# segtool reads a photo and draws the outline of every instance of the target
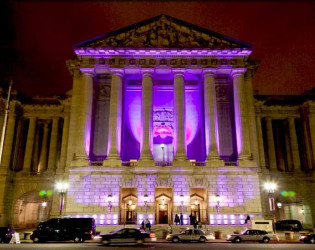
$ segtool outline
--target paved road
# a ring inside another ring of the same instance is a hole
[[[227,243],[204,243],[206,244],[198,243],[157,243],[149,244],[147,243],[142,246],[130,245],[126,245],[100,246],[94,243],[75,244],[73,243],[55,243],[39,244],[25,243],[23,244],[2,244],[0,247],[1,250],[14,249],[40,249],[38,250],[47,249],[70,250],[124,250],[134,250],[132,249],[140,250],[144,249],[163,250],[165,249],[170,250],[202,250],[206,249],[221,250],[230,250],[234,249],[241,250],[246,249],[250,250],[255,249],[265,249],[288,250],[315,250],[315,245],[294,243],[296,244],[281,244],[277,243],[273,244],[246,243],[237,244]]]

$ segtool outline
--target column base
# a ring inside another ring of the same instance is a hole
[[[119,159],[113,159],[109,158],[111,159],[105,159],[103,162],[102,166],[111,167],[121,167],[121,160]]]
[[[174,159],[172,163],[172,166],[175,167],[190,167],[191,165],[190,161],[188,160],[182,160]]]
[[[89,162],[88,159],[76,159],[71,162],[71,166],[76,167],[80,167],[89,166]]]
[[[257,167],[257,163],[255,161],[246,159],[238,159],[237,163],[239,167]]]
[[[137,163],[138,166],[141,167],[154,167],[155,165],[155,161],[151,159],[139,159]]]
[[[206,162],[206,167],[223,167],[225,165],[224,161],[218,158],[214,159],[207,159]]]

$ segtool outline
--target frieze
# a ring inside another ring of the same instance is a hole
[[[203,68],[208,67],[216,67],[221,65],[225,66],[229,66],[234,68],[242,68],[246,66],[244,61],[239,58],[226,59],[214,58],[159,58],[155,59],[151,57],[131,58],[112,57],[108,58],[100,58],[96,60],[91,60],[91,57],[85,57],[79,62],[71,64],[75,67],[74,65],[79,66],[83,68],[92,68],[96,65],[102,65],[110,67],[114,67],[135,66],[143,67],[162,66],[168,66],[173,68],[184,67],[199,67]]]
[[[190,188],[197,187],[208,187],[209,184],[207,179],[204,175],[203,177],[191,177],[188,183],[188,184]]]
[[[173,186],[173,182],[172,178],[168,177],[161,177],[157,178],[156,182],[156,186],[159,187],[171,187]]]
[[[123,176],[120,180],[120,186],[123,187],[138,187],[139,185],[139,181],[135,178],[134,177],[134,176],[129,175],[127,176]]]

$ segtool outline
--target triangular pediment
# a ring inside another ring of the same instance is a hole
[[[166,15],[160,15],[143,21],[120,29],[81,43],[75,45],[74,48],[125,48],[197,48],[220,49],[232,49],[237,48],[252,49],[251,45],[227,37],[220,34],[200,27],[177,19]]]

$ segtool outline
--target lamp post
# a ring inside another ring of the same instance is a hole
[[[112,210],[112,206],[113,198],[112,194],[109,194],[107,199],[108,203],[108,208],[110,214]]]
[[[148,198],[149,198],[147,194],[146,193],[143,197],[144,204],[145,210],[145,214],[147,212],[147,208]]]
[[[215,198],[216,206],[216,210],[218,214],[219,212],[220,206],[221,198],[219,194],[216,194]]]
[[[273,217],[272,221],[274,234],[276,231],[275,226],[276,218],[275,211],[276,209],[275,204],[274,193],[277,188],[277,184],[273,182],[267,182],[264,184],[264,188],[268,193],[269,205],[270,211],[272,211]]]
[[[60,217],[62,214],[63,209],[64,211],[65,195],[68,189],[69,185],[68,183],[64,182],[58,182],[56,185],[56,189],[58,190],[59,194],[59,205]]]
[[[184,207],[184,196],[182,192],[179,198],[179,199],[181,206],[181,213],[183,213]]]
[[[165,161],[164,152],[165,144],[161,144],[162,153],[163,157],[163,164]]]

